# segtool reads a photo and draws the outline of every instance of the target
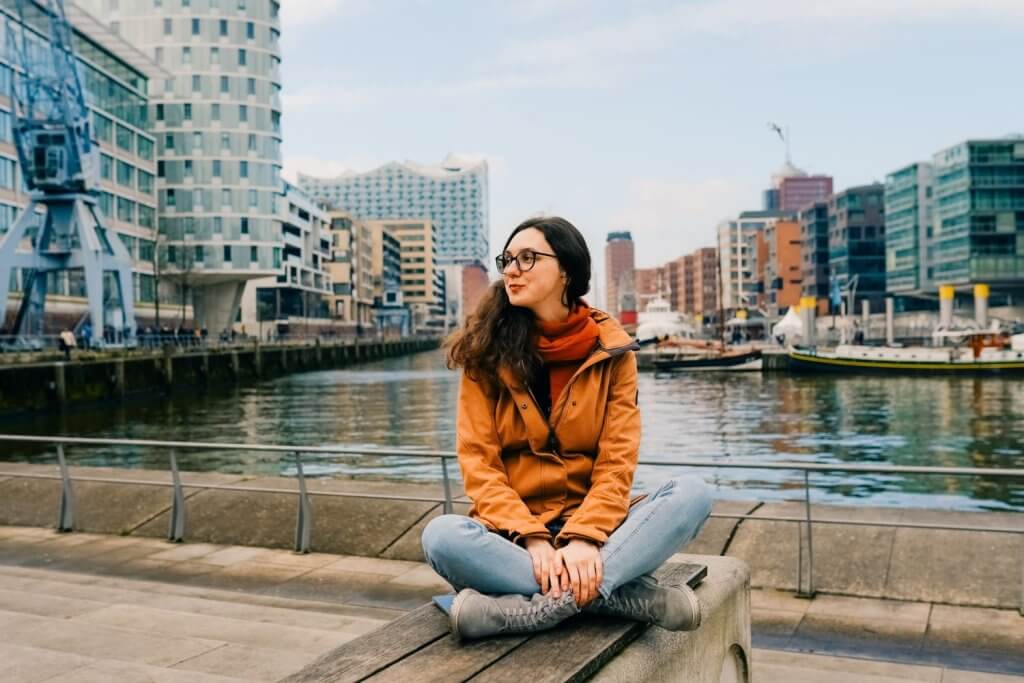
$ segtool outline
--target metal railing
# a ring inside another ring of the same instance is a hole
[[[0,476],[16,478],[59,479],[61,483],[57,531],[73,531],[75,516],[73,483],[65,457],[65,446],[112,446],[168,449],[171,481],[157,481],[117,477],[75,476],[74,481],[165,487],[172,487],[168,539],[177,542],[184,540],[186,529],[186,511],[184,491],[176,456],[177,451],[227,450],[284,454],[295,459],[298,489],[190,482],[187,488],[226,491],[297,494],[298,500],[294,548],[297,552],[308,553],[311,547],[312,511],[310,495],[439,503],[446,514],[453,512],[454,499],[448,461],[458,458],[454,452],[388,448],[380,449],[251,444],[0,434],[0,443],[13,442],[55,445],[58,463],[58,474],[47,474],[3,469],[0,462]],[[803,516],[712,513],[711,518],[796,523],[798,534],[796,592],[799,597],[815,596],[813,534],[814,524],[977,532],[1024,535],[1024,526],[982,526],[917,522],[861,520],[814,517],[811,510],[810,473],[911,474],[964,477],[987,477],[1024,480],[1024,468],[946,467],[848,463],[761,462],[707,459],[691,459],[676,461],[655,461],[641,459],[637,465],[648,467],[693,467],[713,469],[774,470],[803,472]],[[416,496],[334,491],[308,491],[302,455],[336,456],[367,455],[386,457],[408,457],[440,460],[443,497]],[[1022,562],[1020,614],[1024,617],[1024,566]],[[807,557],[807,571],[804,577],[805,544]]]

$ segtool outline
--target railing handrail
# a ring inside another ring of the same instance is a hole
[[[458,457],[454,451],[420,450],[410,448],[282,445],[217,442],[205,442],[85,437],[0,434],[0,442],[16,442],[77,445],[124,446],[167,448],[185,448],[197,450],[237,450],[295,454],[293,453],[333,455],[368,455],[392,457],[418,457],[430,459],[454,459]],[[660,467],[668,466],[776,470],[791,470],[813,472],[836,472],[882,474],[918,474],[960,476],[980,476],[1024,478],[1024,468],[999,468],[902,465],[858,463],[816,463],[791,461],[763,462],[747,460],[703,458],[690,458],[683,460],[639,460],[638,465]]]

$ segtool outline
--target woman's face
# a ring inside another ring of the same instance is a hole
[[[521,270],[517,262],[513,261],[507,265],[503,273],[505,290],[512,305],[529,308],[536,313],[562,306],[562,298],[565,287],[565,279],[557,259],[551,255],[554,251],[539,229],[529,228],[518,232],[509,243],[504,253],[506,257],[518,256],[529,251],[535,254],[533,267],[525,271]]]

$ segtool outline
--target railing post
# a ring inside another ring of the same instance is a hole
[[[445,500],[443,506],[444,514],[453,514],[453,506],[450,482],[447,465],[448,461],[448,456],[441,456],[444,494]]]
[[[807,598],[813,598],[815,594],[813,570],[814,566],[813,543],[813,534],[810,501],[809,474],[809,470],[804,470],[804,491],[805,522],[807,529],[808,563],[807,582],[807,591],[803,589],[802,574],[802,533],[800,546],[801,550],[799,562],[800,570],[798,573],[798,585],[797,596]],[[800,527],[800,523],[796,523]]]
[[[58,462],[62,480],[62,485],[57,526],[57,532],[68,532],[73,531],[75,511],[75,504],[72,484],[65,458],[63,444],[57,443]]]
[[[174,542],[182,542],[184,538],[186,525],[186,515],[184,497],[175,452],[172,448],[170,452],[170,461],[173,486],[172,501],[168,534],[168,540]]]
[[[295,552],[308,553],[310,549],[311,528],[312,520],[311,506],[307,491],[301,459],[301,453],[295,452],[299,487],[299,501],[295,541]]]

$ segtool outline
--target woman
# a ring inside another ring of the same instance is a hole
[[[650,574],[696,534],[710,512],[710,498],[704,482],[693,478],[672,479],[652,495],[629,499],[641,433],[637,386],[636,344],[612,317],[588,306],[581,298],[589,289],[591,259],[583,236],[563,218],[535,218],[522,223],[513,232],[496,262],[504,280],[491,287],[463,328],[449,342],[449,368],[462,367],[457,420],[457,452],[467,494],[474,503],[469,516],[443,515],[430,522],[421,536],[425,555],[432,567],[460,592],[434,599],[450,616],[452,630],[462,638],[544,630],[583,610],[647,621],[675,630],[692,630],[700,624],[700,605],[692,589],[660,586]]]

